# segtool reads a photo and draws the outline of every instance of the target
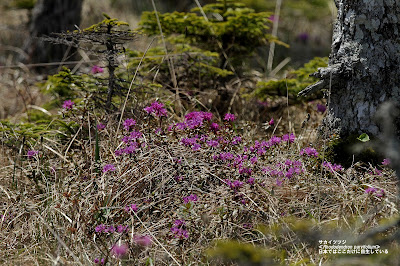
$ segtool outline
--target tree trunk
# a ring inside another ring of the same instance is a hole
[[[52,33],[58,33],[69,30],[75,30],[74,25],[79,25],[81,18],[81,13],[83,0],[38,0],[33,10],[32,19],[29,29],[30,33],[30,38],[25,45],[27,53],[30,57],[25,61],[32,63],[59,62],[66,58],[67,54],[72,55],[75,50],[64,45],[54,44],[41,40],[40,37],[44,36],[48,36]]]
[[[313,76],[320,78],[319,82],[306,88],[298,95],[305,95],[320,89],[330,89],[330,99],[328,116],[324,119],[323,128],[338,128],[341,135],[346,136],[354,133],[358,134],[363,132],[377,136],[381,133],[380,126],[375,119],[376,111],[382,103],[391,100],[398,108],[400,103],[400,4],[397,0],[335,0],[338,11],[337,21],[334,26],[331,53],[328,67],[320,69]],[[399,137],[399,118],[396,123],[396,132]]]

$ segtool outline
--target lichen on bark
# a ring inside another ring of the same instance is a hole
[[[390,100],[400,106],[400,2],[393,0],[335,0],[338,11],[337,19],[334,26],[329,64],[327,68],[321,68],[314,75],[322,80],[306,88],[299,95],[305,95],[321,89],[326,89],[329,93],[329,110],[327,118],[323,122],[325,128],[333,127],[340,130],[341,135],[346,135],[363,132],[378,136],[381,132],[379,121],[376,121],[375,116],[377,110],[382,103]],[[399,119],[396,120],[397,133],[399,137]]]

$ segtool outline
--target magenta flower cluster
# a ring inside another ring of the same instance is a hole
[[[91,68],[91,73],[95,74],[99,73],[103,73],[104,71],[104,69],[102,67],[95,65]]]
[[[329,162],[325,161],[322,164],[322,166],[326,168],[328,171],[333,172],[337,172],[342,171],[345,169],[339,164],[333,164]]]
[[[133,119],[126,119],[123,124],[125,130],[130,131],[130,129],[136,125],[136,121]]]
[[[95,258],[93,262],[96,264],[104,265],[105,263],[105,258],[100,258],[102,259],[96,258]]]
[[[72,109],[72,108],[74,104],[74,102],[70,100],[66,100],[65,102],[64,100],[62,107],[66,110]]]
[[[35,150],[29,150],[27,153],[27,155],[28,159],[32,159],[34,157],[39,154],[39,151]]]
[[[106,126],[104,124],[100,123],[96,125],[98,126],[97,127],[98,131],[99,131],[103,130]]]
[[[187,239],[189,236],[188,231],[184,228],[186,228],[186,222],[183,220],[175,220],[174,224],[171,228],[171,231],[174,237],[178,239]]]
[[[286,134],[282,136],[282,141],[292,143],[294,142],[296,137],[295,136],[293,133],[289,133],[291,134]]]
[[[300,151],[300,155],[306,155],[310,157],[318,157],[318,153],[319,154],[316,150],[316,149],[310,147],[306,147],[308,148],[305,148]]]
[[[385,193],[383,189],[373,188],[375,187],[370,187],[366,189],[365,188],[365,193],[368,194],[374,195],[378,197],[382,197],[386,194]]]
[[[157,101],[154,101],[151,105],[144,108],[144,109],[148,114],[152,114],[156,116],[156,117],[160,117],[167,116],[167,111],[164,107],[164,104]]]
[[[127,225],[118,225],[117,227],[110,225],[109,226],[102,224],[99,225],[95,227],[95,232],[98,233],[111,233],[109,234],[116,233],[125,233],[129,231],[129,229]]]
[[[194,202],[198,201],[198,196],[195,194],[191,194],[190,196],[184,197],[183,198],[184,203]]]
[[[104,166],[102,172],[105,173],[109,172],[116,171],[116,169],[114,165],[112,164],[108,164]]]
[[[276,184],[277,186],[281,186],[286,179],[290,179],[294,176],[300,174],[305,171],[303,170],[301,161],[291,160],[287,160],[283,163],[277,163],[274,168],[268,167],[263,168],[263,171],[270,176],[276,178]]]
[[[238,189],[242,187],[244,183],[242,181],[238,180],[230,181],[232,180],[226,179],[224,180],[227,185],[232,189],[236,191]]]
[[[138,210],[138,208],[136,204],[132,204],[125,206],[124,210],[128,213],[132,212],[130,211],[137,212]]]
[[[228,113],[226,115],[225,113],[224,120],[227,121],[234,121],[236,118],[234,114]]]
[[[386,165],[385,166],[392,164],[391,163],[390,159],[387,158],[383,159],[382,164],[382,165]]]

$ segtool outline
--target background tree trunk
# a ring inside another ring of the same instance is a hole
[[[396,0],[335,0],[338,11],[337,21],[334,26],[330,59],[328,68],[319,69],[314,75],[322,80],[304,90],[299,95],[304,95],[320,89],[331,89],[328,117],[325,118],[323,128],[339,128],[340,134],[344,136],[354,133],[367,133],[377,136],[380,132],[379,124],[374,119],[377,109],[383,102],[392,101],[399,107],[400,103],[400,3]],[[395,123],[397,127],[397,136],[400,136],[399,127],[399,121],[398,117]]]
[[[26,61],[30,63],[58,62],[63,60],[67,54],[71,55],[75,50],[64,45],[54,44],[39,39],[38,37],[44,36],[48,36],[52,33],[58,33],[69,30],[75,30],[74,24],[79,26],[81,18],[81,13],[83,0],[38,0],[33,10],[32,16],[32,20],[29,27],[30,34],[30,38],[25,45],[27,53],[29,57]]]

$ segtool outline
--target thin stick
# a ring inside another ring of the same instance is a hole
[[[180,264],[168,250],[163,246],[153,234],[148,228],[141,220],[134,211],[133,213],[135,216],[139,221],[142,225],[148,232],[151,236],[162,248],[174,261],[177,265],[181,265]]]
[[[182,106],[181,101],[179,95],[179,89],[177,85],[177,80],[173,62],[171,58],[168,58],[168,67],[169,67],[172,80],[174,87],[176,93],[175,94],[176,100],[178,104],[178,113],[181,113],[182,109]],[[157,21],[157,22],[161,36],[165,52],[166,56],[168,53],[168,51],[162,29],[158,14],[154,0],[151,0],[155,14]]]
[[[116,134],[117,137],[119,132],[119,131],[123,116],[126,106],[127,101],[130,94],[131,89],[133,85],[133,83],[136,78],[137,74],[146,55],[148,51],[155,39],[156,38],[153,38],[150,43],[147,47],[135,71],[135,73],[132,79],[126,96],[123,107],[121,111],[121,114],[117,129]]]
[[[272,36],[276,37],[277,35],[279,23],[279,19],[281,6],[282,0],[277,0],[276,2],[276,6],[275,11],[273,25]],[[271,41],[270,46],[269,55],[267,65],[267,69],[269,73],[272,71],[272,67],[274,55],[275,43]]]

